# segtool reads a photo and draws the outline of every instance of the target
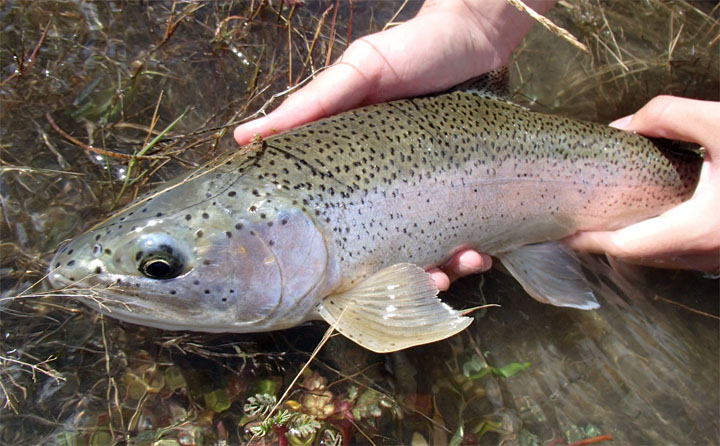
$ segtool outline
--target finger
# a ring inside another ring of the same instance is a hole
[[[349,63],[339,62],[321,73],[307,85],[291,95],[275,110],[267,116],[248,122],[237,127],[234,132],[234,136],[237,142],[242,145],[246,144],[257,134],[266,137],[354,107],[362,101],[366,87],[367,80],[362,73]]]
[[[717,152],[720,148],[720,124],[720,103],[668,96],[659,96],[654,98],[633,115],[614,121],[611,125],[625,130],[638,132],[648,136],[665,138],[698,143],[705,147],[714,156],[720,156]]]
[[[712,209],[715,194],[706,193],[695,197],[691,201],[685,202],[657,217],[646,220],[616,231],[599,231],[581,232],[565,240],[570,247],[577,250],[608,254],[633,263],[654,264],[692,268],[710,269],[707,257],[718,256],[717,251],[720,235],[711,229],[709,234],[707,228],[717,227],[717,224],[698,225],[698,221],[714,218],[707,215],[707,209]],[[688,264],[679,253],[688,253],[688,258],[696,256],[706,259],[696,265]]]
[[[442,270],[435,268],[428,270],[428,272],[434,281],[438,291],[446,291],[450,285],[450,281],[448,277]]]
[[[433,268],[428,271],[435,282],[440,291],[444,291],[448,289],[451,282],[461,277],[485,271],[490,269],[492,265],[492,260],[490,256],[485,254],[481,254],[473,250],[465,250],[456,254],[440,268]]]
[[[446,273],[451,282],[459,278],[472,274],[488,270],[492,266],[492,261],[491,257],[473,250],[465,250],[458,253],[442,266],[442,270]]]

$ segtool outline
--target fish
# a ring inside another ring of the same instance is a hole
[[[558,241],[581,230],[614,230],[659,214],[692,196],[703,159],[696,153],[664,149],[648,138],[603,125],[535,112],[510,102],[500,93],[504,80],[494,73],[470,81],[443,93],[373,105],[332,116],[265,139],[257,138],[242,150],[228,154],[155,189],[62,247],[51,262],[47,278],[54,288],[75,289],[91,307],[126,322],[172,330],[249,333],[285,329],[313,320],[325,320],[340,333],[371,351],[385,353],[444,339],[465,329],[474,319],[439,300],[437,287],[425,269],[441,265],[460,250],[471,248],[494,256],[534,299],[557,306],[591,310],[599,305],[573,251]]]

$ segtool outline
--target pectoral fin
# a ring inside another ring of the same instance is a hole
[[[381,353],[395,351],[444,339],[465,329],[473,321],[437,299],[438,290],[429,274],[417,266],[410,264],[397,264],[381,270],[358,284],[348,291],[328,296],[316,307],[318,314],[339,332],[367,349]]]
[[[582,273],[579,261],[573,251],[564,245],[554,242],[523,246],[516,250],[498,256],[503,264],[528,293],[538,301],[559,306],[570,307],[588,310],[598,308],[599,304]]]

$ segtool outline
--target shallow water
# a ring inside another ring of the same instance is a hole
[[[2,238],[0,322],[2,333],[0,439],[4,444],[195,444],[238,443],[250,438],[242,432],[256,421],[247,399],[258,394],[282,395],[326,330],[321,323],[266,335],[213,335],[166,332],[107,320],[62,295],[39,295],[39,286],[26,291],[43,275],[54,248],[151,186],[235,146],[229,134],[236,123],[260,109],[270,97],[323,65],[329,51],[333,12],[328,10],[314,46],[315,29],[332,2],[316,2],[280,12],[259,2],[195,3],[151,2],[9,1],[0,5],[1,41],[0,111]],[[461,281],[444,297],[456,307],[498,302],[502,307],[475,312],[476,324],[451,340],[386,356],[372,354],[337,336],[328,342],[283,405],[296,425],[312,425],[298,414],[315,414],[322,424],[310,443],[332,444],[340,433],[349,443],[418,444],[566,444],[591,438],[625,444],[704,444],[720,442],[717,421],[720,417],[718,321],[669,302],[718,315],[718,282],[693,273],[630,271],[630,282],[595,259],[587,259],[588,273],[595,278],[602,307],[590,313],[538,305],[513,282],[499,271]],[[585,55],[537,27],[511,62],[514,99],[534,108],[602,122],[630,113],[656,94],[667,93],[719,100],[720,63],[717,52],[718,14],[709,3],[697,11],[682,2],[560,2],[551,17],[590,45],[592,55]],[[89,151],[63,137],[50,121],[83,143],[115,153],[134,153],[149,140],[148,129],[157,108],[156,134],[187,113],[146,155],[163,156],[135,163],[128,177],[128,159]],[[352,13],[352,38],[383,27],[402,3],[355,3]],[[340,55],[348,35],[351,8],[343,3],[336,18],[332,57]],[[398,19],[411,17],[418,4],[410,3]],[[265,441],[279,444],[282,427]]]

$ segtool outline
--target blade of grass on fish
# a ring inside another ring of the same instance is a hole
[[[131,179],[131,173],[139,157],[145,156],[146,153],[151,149],[167,134],[186,116],[190,109],[186,108],[183,113],[158,134],[137,153],[133,155],[128,164],[128,167],[123,185],[114,202],[112,207],[116,206],[130,184],[136,181],[138,179]]]

